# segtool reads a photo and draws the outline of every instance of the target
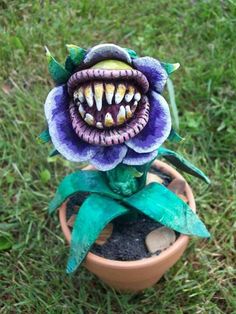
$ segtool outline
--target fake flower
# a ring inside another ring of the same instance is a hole
[[[200,170],[179,154],[162,146],[167,137],[171,142],[180,142],[182,138],[171,128],[171,121],[169,107],[166,101],[161,94],[169,74],[178,68],[179,64],[166,64],[150,57],[138,57],[134,51],[111,44],[102,44],[86,50],[73,45],[68,45],[69,53],[64,66],[60,65],[47,50],[49,71],[57,86],[49,94],[45,103],[45,113],[48,125],[48,129],[40,135],[40,139],[44,142],[52,141],[55,148],[52,154],[59,153],[70,161],[79,162],[89,161],[98,170],[77,171],[65,177],[59,185],[54,198],[49,205],[49,213],[53,213],[61,206],[66,206],[66,202],[74,195],[84,193],[88,195],[85,201],[80,204],[73,228],[71,239],[70,254],[67,265],[67,273],[74,272],[84,259],[95,241],[107,223],[120,216],[131,217],[138,211],[168,227],[180,233],[202,237],[210,237],[209,233],[197,214],[193,212],[189,205],[163,185],[156,182],[146,185],[147,174],[155,158],[163,158],[181,170],[210,183],[209,178]]]
[[[169,137],[171,129],[171,118],[168,104],[161,94],[166,82],[169,73],[178,68],[178,64],[162,64],[156,59],[149,57],[137,57],[134,51],[111,44],[100,44],[86,51],[81,48],[72,45],[68,46],[70,54],[66,61],[65,68],[58,64],[47,50],[47,54],[49,61],[49,70],[57,85],[48,95],[45,104],[45,112],[51,140],[56,150],[67,159],[74,162],[82,162],[87,161],[99,170],[106,171],[114,168],[121,163],[129,165],[142,165],[154,159],[157,155],[159,146]]]

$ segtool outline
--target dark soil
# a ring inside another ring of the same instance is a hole
[[[147,251],[145,243],[145,239],[146,235],[155,229],[161,227],[162,225],[146,216],[140,214],[137,221],[128,223],[121,223],[117,220],[113,220],[113,231],[111,236],[106,243],[102,245],[94,244],[91,250],[91,252],[97,255],[110,259],[114,260],[127,261],[138,260],[152,255]]]
[[[92,247],[90,251],[95,254],[106,258],[114,260],[127,261],[137,260],[151,256],[151,254],[147,251],[145,243],[145,239],[148,233],[162,226],[161,224],[140,213],[135,221],[126,222],[124,223],[122,219],[118,218],[112,221],[113,225],[113,231],[111,237],[107,240],[105,244],[99,245],[95,243]],[[74,195],[70,200],[67,205],[67,220],[72,214],[76,214],[78,209],[78,205],[81,205],[88,195],[88,193],[80,193]],[[171,180],[172,180],[170,176],[164,174],[157,169],[151,168],[150,172],[158,175],[164,180],[163,184],[166,186],[170,184]],[[156,255],[160,254],[160,252],[156,252]]]

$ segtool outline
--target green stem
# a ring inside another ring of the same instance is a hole
[[[145,168],[140,168],[132,166],[121,164],[115,168],[111,170],[106,172],[107,177],[109,186],[114,192],[123,196],[129,196],[135,193],[141,189],[145,184],[146,178],[146,174],[147,172]],[[149,165],[148,168],[149,170]]]

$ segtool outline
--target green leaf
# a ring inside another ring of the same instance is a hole
[[[175,129],[178,130],[179,130],[179,124],[178,111],[177,106],[175,101],[175,97],[174,86],[171,80],[168,77],[167,82],[167,88],[169,96],[170,103],[170,107],[172,118],[172,123]]]
[[[168,139],[170,142],[177,143],[184,141],[184,138],[181,137],[174,129],[175,128],[171,128],[171,131],[168,137]]]
[[[66,49],[68,49],[71,60],[73,63],[73,64],[77,66],[78,65],[83,61],[86,53],[86,50],[82,48],[75,45],[69,44],[65,46],[68,48]]]
[[[49,170],[45,169],[46,170],[41,171],[40,176],[40,178],[43,183],[47,183],[51,178],[51,174],[50,174]]]
[[[212,183],[211,182],[209,178],[204,174],[204,172],[199,169],[187,160],[184,157],[173,151],[165,148],[164,147],[160,147],[158,150],[158,157],[163,157],[169,162],[179,169],[194,176],[199,178],[203,180],[208,184]]]
[[[108,186],[107,181],[106,174],[102,172],[90,170],[84,171],[80,170],[65,177],[61,182],[56,192],[54,199],[50,202],[49,207],[49,213],[53,213],[67,198],[74,194],[78,192],[85,192],[98,193],[116,199],[122,199],[121,196],[113,192],[111,188]]]
[[[39,141],[42,143],[46,143],[50,141],[51,141],[51,136],[50,138],[49,130],[47,129],[43,131],[38,137]]]
[[[60,154],[54,147],[49,153],[49,157],[53,157],[59,154]]]
[[[180,67],[180,64],[178,63],[173,63],[175,64],[161,62],[162,68],[163,66],[166,71],[168,75],[169,75],[175,71]]]
[[[7,250],[11,248],[13,244],[13,239],[11,235],[7,233],[1,234],[0,232],[0,251]]]
[[[124,48],[129,54],[132,59],[138,58],[138,57],[137,53],[133,50],[129,48]]]
[[[86,256],[90,248],[106,225],[115,218],[125,214],[129,211],[123,206],[111,199],[103,196],[93,194],[87,198],[80,208],[77,215],[73,228],[71,242],[70,250],[70,254],[67,265],[67,273],[73,273],[81,263]]]
[[[184,201],[171,191],[167,189],[164,185],[157,183],[151,183],[143,189],[137,193],[124,200],[126,204],[135,208],[151,218],[172,229],[184,234],[189,235],[195,235],[201,237],[211,237],[205,226],[198,217]]]
[[[59,84],[63,84],[66,83],[69,78],[71,74],[59,63],[55,60],[55,59],[51,54],[47,47],[45,47],[47,60],[48,60],[48,69],[51,76],[55,83],[59,85]]]
[[[75,66],[70,56],[67,56],[65,63],[65,69],[68,71],[72,74],[74,71]]]

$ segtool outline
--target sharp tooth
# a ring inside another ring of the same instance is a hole
[[[126,90],[126,86],[123,84],[119,84],[116,91],[115,98],[115,103],[118,104],[123,100]]]
[[[89,85],[85,87],[84,91],[85,97],[89,107],[92,107],[93,105],[93,94],[92,89],[90,85]]]
[[[120,107],[117,117],[117,121],[118,125],[123,124],[126,120],[126,115],[125,115],[126,113],[125,108],[124,106],[120,106]]]
[[[110,105],[112,104],[113,94],[114,96],[115,86],[112,84],[105,84],[105,91],[107,103]]]
[[[126,102],[130,102],[134,96],[134,94],[135,90],[133,86],[129,86],[128,88],[128,92],[125,96],[125,98]]]
[[[134,101],[133,107],[134,107],[135,110],[138,104],[138,101]]]
[[[129,105],[128,105],[125,107],[126,111],[126,116],[128,119],[132,117],[132,113]]]
[[[83,89],[84,88],[80,87],[77,93],[77,95],[79,99],[79,100],[82,104],[84,102],[84,98]]]
[[[85,111],[81,103],[79,106],[79,112],[82,117],[83,119],[84,117],[86,112]]]
[[[137,101],[139,101],[141,98],[141,94],[139,93],[135,93],[134,99]]]
[[[95,123],[93,116],[91,114],[87,113],[86,114],[84,119],[86,123],[90,125],[94,125],[94,121]]]
[[[95,99],[97,108],[98,112],[99,111],[102,109],[102,105],[103,91],[103,83],[95,83],[94,86]]]
[[[97,128],[102,129],[103,129],[103,124],[101,122],[97,122],[96,125]]]
[[[106,127],[110,127],[114,125],[114,121],[111,114],[109,113],[108,112],[105,116],[105,120],[104,123]]]

